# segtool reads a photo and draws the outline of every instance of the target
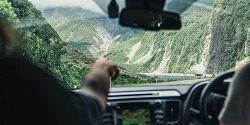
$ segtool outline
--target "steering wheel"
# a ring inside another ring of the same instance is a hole
[[[219,85],[217,84],[221,84],[223,83],[225,79],[232,78],[235,73],[234,71],[229,71],[227,72],[222,74],[214,78],[210,83],[206,85],[201,94],[200,102],[199,107],[200,105],[200,112],[201,118],[204,124],[207,125],[213,125],[218,124],[218,122],[217,118],[218,114],[214,115],[211,115],[209,112],[209,100],[213,100],[213,101],[217,98],[226,98],[226,96],[215,92],[213,92],[213,88],[214,88]],[[224,101],[224,99],[222,105],[220,108],[220,110],[223,105]],[[219,110],[218,113],[220,112]]]
[[[189,94],[187,95],[186,100],[183,105],[184,105],[183,116],[182,121],[182,125],[189,125],[191,122],[193,117],[200,118],[199,103],[199,97],[201,97],[196,95],[200,95],[200,94],[204,88],[209,82],[210,81],[200,81],[202,82],[195,83],[193,87],[189,90]],[[192,107],[195,105],[196,105],[196,107]]]

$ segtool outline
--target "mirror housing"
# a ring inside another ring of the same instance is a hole
[[[126,8],[122,10],[119,21],[122,26],[137,28],[141,28],[147,30],[155,30],[157,31],[162,29],[177,30],[181,28],[181,19],[179,14],[171,12],[166,12],[158,10],[139,9],[131,8]]]

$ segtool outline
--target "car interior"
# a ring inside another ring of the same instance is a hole
[[[111,88],[107,104],[108,108],[103,117],[103,124],[112,125],[151,125],[149,124],[158,125],[219,125],[218,116],[223,106],[224,102],[227,97],[227,91],[230,83],[232,82],[234,71],[227,71],[210,79],[197,82],[190,85],[167,86],[147,87],[131,87]],[[120,17],[120,24],[124,26],[142,28],[145,30],[160,30],[162,29],[177,30],[181,28],[181,21],[179,14],[175,13],[159,11],[165,6],[161,6],[164,1],[140,1],[126,0],[126,7],[128,8],[122,10]],[[154,15],[160,15],[167,21],[158,20],[150,16],[150,13],[154,13]],[[189,1],[190,5],[186,5],[186,8],[196,1]],[[158,25],[161,21],[167,23],[164,25]],[[149,6],[141,6],[143,3]],[[111,8],[109,14],[113,12]],[[155,20],[157,24],[152,24]],[[112,1],[109,5],[112,6]],[[153,4],[149,2],[156,2]],[[142,121],[139,119],[145,119]]]
[[[191,85],[168,86],[146,87],[115,88],[111,89],[108,100],[108,109],[103,117],[103,124],[114,124],[121,125],[125,122],[126,123],[136,123],[141,116],[147,120],[137,124],[173,125],[187,125],[192,124],[196,125],[205,124],[210,125],[214,125],[218,124],[217,118],[227,96],[227,92],[229,84],[231,83],[234,72],[230,71],[217,76],[211,80],[207,80],[198,82]],[[146,110],[148,113],[140,114],[133,114],[139,110]],[[123,112],[129,112],[130,116],[123,116]]]
[[[94,61],[99,53],[104,51],[108,52],[108,56],[117,63],[121,71],[121,74],[116,81],[110,81],[111,86],[107,104],[107,108],[103,116],[103,125],[220,125],[218,117],[227,97],[229,87],[234,79],[235,70],[232,70],[239,61],[249,59],[248,52],[250,38],[249,7],[249,1],[239,0],[240,2],[221,0],[153,0],[78,0],[74,1],[66,0],[21,0],[22,2],[15,0],[3,0],[0,4],[0,13],[7,15],[6,18],[11,23],[16,24],[15,29],[23,33],[24,39],[28,41],[24,46],[27,50],[26,55],[30,57],[34,64],[36,64],[56,76],[63,85],[69,91],[79,91],[79,82],[83,76],[88,72],[90,66]],[[223,22],[220,26],[220,21]],[[209,12],[209,19],[207,15]],[[240,20],[241,22],[235,23]]]

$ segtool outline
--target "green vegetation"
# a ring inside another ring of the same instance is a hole
[[[22,55],[27,58],[40,67],[49,72],[57,78],[59,82],[67,88],[78,87],[82,78],[88,71],[89,66],[100,51],[107,49],[110,58],[120,66],[122,75],[112,84],[116,85],[130,85],[153,82],[155,80],[137,73],[155,72],[176,73],[218,73],[234,67],[237,61],[246,60],[250,57],[249,53],[250,51],[250,12],[249,8],[250,4],[249,0],[200,0],[199,2],[206,5],[208,7],[200,6],[194,6],[190,8],[182,14],[183,28],[178,31],[171,31],[149,32],[130,29],[119,26],[117,20],[111,20],[96,13],[76,7],[69,8],[65,7],[49,8],[39,12],[28,0],[0,0],[0,15],[14,26],[23,37],[23,51]]]
[[[211,28],[212,37],[212,41],[211,45],[210,56],[208,64],[207,72],[212,73],[220,72],[231,68],[235,66],[237,60],[238,61],[242,60],[246,57],[250,55],[249,54],[244,52],[249,50],[249,47],[245,49],[245,42],[247,42],[247,31],[250,27],[250,11],[249,7],[250,5],[250,1],[248,0],[216,0],[214,7],[220,9],[215,9],[214,8],[212,17],[213,16],[211,24],[212,24],[212,30]]]
[[[205,9],[200,9],[195,7],[189,9],[184,15],[183,20],[184,24],[183,28],[179,31],[172,31],[150,32],[143,32],[139,34],[136,34],[125,42],[122,43],[110,49],[111,57],[114,60],[119,64],[131,70],[138,72],[152,72],[158,69],[162,60],[163,60],[164,56],[168,56],[170,58],[168,61],[166,60],[164,67],[162,71],[170,73],[180,73],[187,72],[194,65],[198,64],[202,62],[202,58],[201,56],[204,49],[204,43],[207,42],[206,38],[209,34],[209,26],[208,26],[210,19],[211,12]],[[138,50],[129,64],[124,62],[128,61],[127,55],[129,54],[132,46],[139,42],[141,42],[141,45]],[[142,58],[149,53],[151,45],[153,46],[153,50],[150,57],[151,58]],[[170,53],[164,55],[165,51]],[[145,62],[139,60],[144,59]],[[186,14],[191,13],[193,14]]]
[[[128,40],[110,49],[111,56],[117,63],[130,70],[138,72],[150,72],[157,71],[171,73],[180,73],[191,72],[193,67],[198,66],[198,70],[205,69],[202,73],[207,73],[216,74],[228,70],[235,66],[237,61],[240,61],[249,57],[249,45],[249,38],[247,41],[247,32],[249,32],[250,24],[250,12],[249,8],[250,2],[246,0],[224,0],[208,1],[201,0],[200,3],[204,3],[212,8],[206,8],[194,6],[189,9],[184,13],[182,18],[183,24],[183,28],[179,31],[162,31],[157,33],[153,32],[141,32],[141,34],[136,34]],[[140,42],[142,43],[129,63],[124,63],[128,61],[128,54],[131,53],[131,47]],[[153,46],[153,52],[150,54],[150,47]],[[143,58],[149,54],[148,58]]]
[[[42,15],[42,13],[35,8],[28,0],[2,0],[0,3],[0,17],[4,18],[16,28],[23,38],[22,54],[20,54],[29,60],[36,65],[42,68],[47,71],[52,75],[56,77],[61,84],[66,88],[70,88],[79,87],[82,78],[88,71],[89,64],[93,63],[93,57],[86,53],[81,53],[71,48],[63,41],[57,33],[45,19]],[[114,84],[125,83],[143,83],[148,81],[148,77],[137,75],[131,73],[129,74],[122,74],[120,78],[115,81],[114,80]],[[81,27],[81,29],[86,29],[87,24],[85,27]],[[90,32],[85,30],[87,34]],[[129,71],[122,71],[127,73]],[[80,33],[81,36],[85,36]],[[89,38],[90,36],[85,35]]]
[[[67,52],[72,50],[66,48],[65,44],[51,27],[41,15],[41,12],[34,8],[34,6],[26,0],[4,0],[0,2],[0,14],[3,18],[7,18],[9,22],[15,26],[23,37],[23,53],[22,55],[32,61],[36,65],[40,67],[49,72],[57,78],[59,82],[67,88],[71,88],[75,86],[73,85],[79,86],[81,78],[86,71],[86,67],[81,67],[77,64],[75,60],[69,59],[72,55],[68,55]],[[81,55],[79,52],[77,56],[80,57]]]
[[[0,8],[1,16],[0,14],[1,18],[7,19],[5,20],[10,21],[16,23],[17,22],[17,18],[15,13],[12,9],[11,4],[9,3],[5,0],[1,0],[0,3]]]

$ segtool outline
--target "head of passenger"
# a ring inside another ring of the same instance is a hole
[[[234,68],[235,71],[238,72],[242,69],[247,65],[250,63],[250,61],[248,60],[244,60],[236,64],[236,66]]]
[[[15,30],[11,28],[11,25],[7,23],[2,19],[0,17],[0,55],[1,57],[9,55],[14,55],[14,53],[17,54],[20,49],[19,50],[19,46],[21,42],[21,41],[22,40],[18,41],[19,38]]]
[[[250,91],[250,65],[247,60],[242,62],[236,65],[235,69],[236,73],[232,82],[229,87],[228,94],[221,112],[219,116],[219,120],[221,124],[222,125],[249,125],[250,123],[250,107],[249,109],[250,101],[250,97],[249,99]]]
[[[12,30],[9,24],[0,19],[0,117],[0,124],[7,125],[15,124],[36,125],[57,125],[55,124],[66,125],[73,124],[76,122],[73,109],[65,91],[64,92],[63,87],[57,84],[57,80],[46,72],[27,61],[17,54],[18,50],[18,44],[20,43],[15,43],[17,39],[14,30]]]

